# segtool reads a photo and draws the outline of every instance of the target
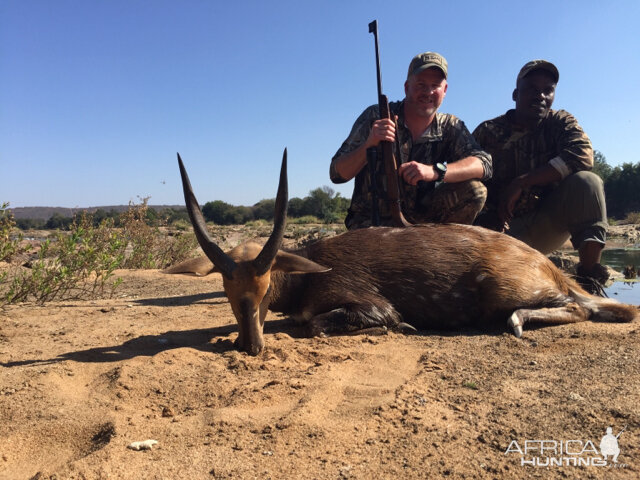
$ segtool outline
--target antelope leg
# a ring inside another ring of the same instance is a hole
[[[508,325],[514,330],[514,335],[519,339],[522,335],[524,324],[528,322],[536,322],[544,324],[565,324],[581,322],[587,320],[588,316],[587,312],[575,302],[562,307],[531,309],[518,309],[508,318]]]

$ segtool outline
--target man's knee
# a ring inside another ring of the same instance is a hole
[[[450,208],[454,208],[459,205],[474,205],[479,207],[479,211],[484,206],[487,196],[487,188],[480,180],[469,180],[462,182],[442,185],[446,188],[447,192],[446,196],[450,204],[446,206]]]
[[[604,194],[604,185],[602,179],[596,174],[590,171],[581,171],[570,175],[564,179],[563,183],[572,191],[576,193],[581,192],[587,196],[598,196]]]
[[[461,182],[464,184],[468,184],[467,189],[469,190],[470,198],[476,203],[481,203],[483,207],[487,197],[487,189],[485,185],[479,180],[470,180],[467,182]]]
[[[557,226],[567,229],[571,235],[571,240],[575,248],[580,248],[585,241],[592,241],[600,243],[604,243],[608,226],[606,214],[606,205],[603,180],[592,172],[582,171],[571,175],[564,179],[560,186],[559,197],[555,197],[547,207]],[[558,203],[563,208],[557,208]]]
[[[450,203],[447,207],[448,213],[444,216],[443,221],[454,223],[472,224],[475,219],[484,206],[487,196],[487,188],[480,180],[470,180],[454,184],[446,184],[450,190],[449,195],[446,196]]]

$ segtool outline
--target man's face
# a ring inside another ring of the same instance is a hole
[[[405,108],[409,108],[411,112],[421,117],[432,117],[440,106],[446,94],[448,85],[443,73],[439,68],[429,68],[417,74],[410,76],[405,83]]]
[[[513,99],[516,103],[515,110],[518,117],[527,122],[536,122],[545,118],[549,111],[554,100],[556,83],[552,75],[544,70],[535,70],[519,81],[517,87],[513,93]]]

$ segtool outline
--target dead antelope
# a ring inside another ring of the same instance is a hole
[[[285,314],[309,324],[314,334],[350,332],[373,328],[396,328],[403,323],[419,328],[453,328],[500,319],[506,320],[519,338],[525,323],[563,324],[588,320],[629,322],[639,313],[635,307],[589,295],[553,265],[545,256],[511,237],[478,227],[450,224],[426,224],[402,229],[381,227],[357,230],[317,242],[294,252],[280,251],[286,221],[287,191],[287,157],[285,149],[281,169],[273,231],[263,248],[252,242],[244,243],[227,253],[223,252],[210,237],[182,161],[178,156],[187,208],[199,243],[208,258],[188,261],[170,268],[167,273],[222,273],[224,289],[239,325],[238,348],[256,356],[264,348],[263,327],[267,309]]]

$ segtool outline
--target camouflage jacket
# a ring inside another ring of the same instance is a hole
[[[448,164],[473,155],[481,160],[484,170],[483,180],[490,179],[492,172],[492,164],[490,155],[483,151],[471,135],[463,122],[451,114],[437,113],[432,124],[417,141],[413,141],[412,136],[404,121],[404,102],[390,102],[391,113],[398,116],[396,142],[394,148],[398,165],[412,161],[430,165],[440,162]],[[355,183],[349,212],[345,222],[348,228],[357,228],[370,225],[371,217],[371,187],[369,170],[366,166],[355,176]],[[350,134],[332,159],[330,169],[330,177],[333,183],[342,183],[346,181],[335,171],[335,163],[338,158],[356,149],[365,142],[370,132],[371,126],[375,120],[379,119],[379,110],[376,104],[365,110],[357,119]],[[376,176],[379,195],[379,210],[382,225],[389,224],[391,216],[386,201],[386,177],[384,169],[384,162],[380,159]],[[420,209],[420,199],[422,195],[419,188],[400,181],[403,212],[410,217],[412,212]]]
[[[590,140],[571,114],[563,110],[551,111],[536,129],[527,129],[515,125],[512,121],[514,110],[510,110],[505,114],[480,124],[473,132],[473,136],[483,148],[491,154],[493,163],[493,177],[485,183],[488,189],[488,195],[486,206],[489,210],[496,209],[501,194],[513,179],[548,163],[561,173],[562,178],[577,171],[590,170],[593,166],[593,152]],[[555,187],[552,185],[538,190],[535,195],[544,196],[545,192]]]

